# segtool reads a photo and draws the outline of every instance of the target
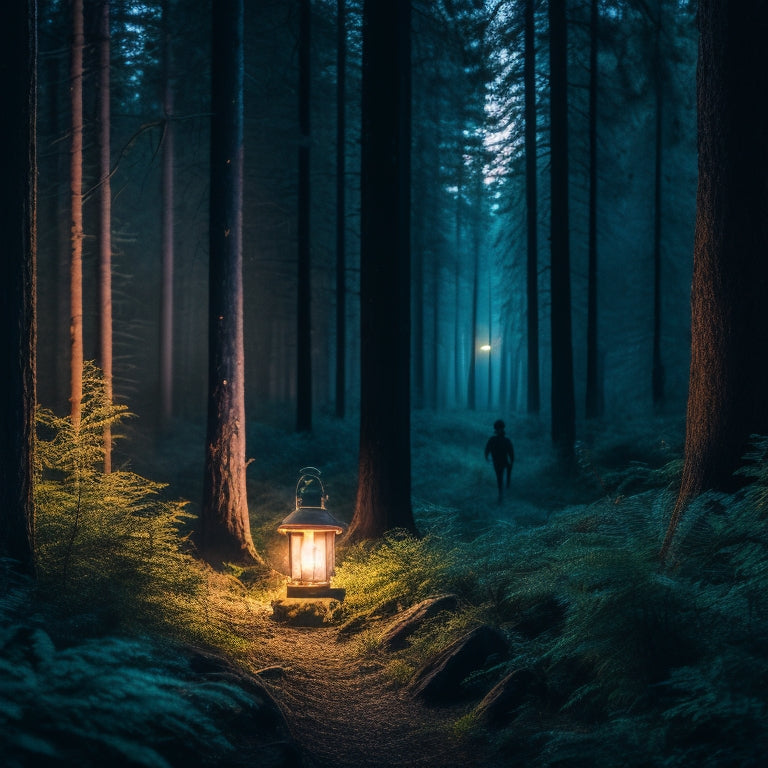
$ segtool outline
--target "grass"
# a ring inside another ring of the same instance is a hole
[[[331,620],[360,630],[349,649],[384,666],[393,686],[406,686],[420,667],[468,629],[486,623],[503,629],[509,641],[510,655],[469,681],[482,692],[513,670],[532,669],[546,685],[510,708],[502,725],[491,726],[469,705],[452,730],[463,738],[491,740],[498,751],[541,766],[615,766],[617,753],[627,766],[759,765],[767,746],[768,645],[768,442],[757,440],[745,470],[750,485],[734,496],[704,494],[687,510],[675,543],[675,568],[661,569],[657,558],[681,461],[668,423],[647,424],[635,434],[596,432],[578,448],[579,463],[573,474],[558,473],[546,441],[529,420],[509,424],[517,455],[511,492],[504,505],[497,505],[493,474],[481,455],[492,415],[414,414],[413,461],[414,512],[421,538],[395,531],[379,542],[340,548],[335,584],[348,594]],[[175,681],[181,672],[156,649],[174,641],[210,648],[236,661],[252,652],[243,629],[280,592],[284,578],[237,566],[216,574],[196,560],[185,539],[195,522],[197,473],[187,447],[165,443],[153,466],[171,485],[152,482],[124,467],[109,479],[97,472],[101,426],[128,416],[121,410],[104,412],[95,396],[78,443],[54,415],[43,413],[38,491],[41,575],[38,585],[19,585],[5,572],[0,600],[3,650],[55,665],[74,663],[60,650],[69,645],[84,671],[89,660],[109,666],[123,652],[132,682],[142,679],[151,658]],[[298,436],[259,424],[249,424],[249,443],[259,451],[248,471],[253,538],[276,572],[285,571],[285,541],[275,529],[292,507],[297,469],[308,464],[321,467],[333,514],[348,523],[354,509],[356,437],[354,423],[319,419],[314,434]],[[424,598],[449,591],[460,596],[460,609],[425,623],[403,650],[385,654],[379,642],[388,617]],[[13,685],[32,679],[34,664],[0,692],[0,715],[7,725],[22,718]],[[29,729],[10,744],[13,750],[57,751],[59,737]],[[163,753],[150,745],[144,757],[132,755],[137,764],[162,765]],[[239,707],[236,692],[208,690],[225,708]],[[186,700],[172,706],[194,718],[196,703]],[[89,640],[101,637],[105,657],[100,663]],[[183,429],[185,446],[196,444],[197,428]],[[40,700],[62,696],[53,681]],[[169,681],[162,701],[181,690]],[[133,639],[121,647],[116,632]],[[209,742],[226,749],[211,730]],[[122,755],[118,733],[111,748]],[[184,734],[186,720],[172,727]]]

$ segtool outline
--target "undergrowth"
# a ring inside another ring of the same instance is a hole
[[[84,367],[82,411],[79,428],[75,429],[69,417],[60,417],[45,408],[38,411],[38,438],[36,442],[37,475],[35,485],[39,595],[61,616],[77,616],[79,633],[85,629],[83,622],[108,630],[132,625],[161,627],[170,633],[195,624],[205,615],[206,574],[192,556],[180,529],[188,517],[184,501],[163,499],[164,484],[148,480],[123,467],[104,474],[104,428],[110,426],[116,441],[120,438],[119,424],[130,415],[125,406],[110,403],[106,397],[102,376],[96,367],[87,362]]]
[[[104,473],[104,428],[109,426],[115,439],[120,439],[120,425],[130,412],[108,401],[100,371],[90,362],[84,368],[81,422],[75,430],[70,419],[39,408],[34,485],[38,574],[35,581],[17,576],[10,563],[0,562],[0,750],[3,766],[58,765],[102,766],[106,764],[168,768],[173,765],[210,766],[247,759],[257,745],[261,765],[280,766],[293,759],[282,715],[263,688],[228,659],[236,659],[249,650],[234,626],[249,610],[247,590],[239,580],[214,572],[195,558],[184,533],[188,516],[183,501],[165,498],[165,486],[122,467]]]
[[[491,670],[482,670],[484,691],[514,670],[531,669],[544,684],[538,691],[508,707],[502,724],[485,722],[480,711],[468,710],[453,729],[461,738],[492,740],[501,756],[512,755],[540,766],[749,766],[762,764],[768,744],[768,656],[768,439],[757,439],[742,471],[750,483],[735,495],[705,493],[689,506],[675,541],[673,566],[661,567],[659,550],[674,498],[675,478],[681,463],[675,458],[656,469],[632,464],[610,472],[606,495],[596,502],[553,512],[546,523],[525,528],[495,520],[469,542],[453,532],[452,510],[429,507],[431,533],[420,540],[400,534],[350,551],[338,570],[337,582],[352,597],[337,618],[350,623],[364,616],[367,629],[358,647],[383,661],[396,685],[407,685],[424,661],[435,656],[466,629],[484,622],[503,628],[509,640],[509,656]],[[461,595],[463,609],[428,622],[402,651],[385,654],[378,645],[387,617],[395,610],[448,590]],[[628,487],[643,487],[643,492],[625,496]]]
[[[15,577],[6,563],[0,563],[0,750],[3,765],[12,768],[34,765],[76,765],[88,768],[109,765],[167,768],[180,764],[202,768],[237,758],[239,744],[231,738],[233,724],[245,718],[250,734],[257,733],[265,744],[272,743],[279,732],[271,703],[258,688],[247,688],[218,676],[192,673],[186,656],[175,647],[142,637],[112,636],[56,642],[47,629],[49,622],[43,613],[29,613],[34,601],[35,584]],[[261,752],[264,765],[281,766],[280,758],[267,748]]]

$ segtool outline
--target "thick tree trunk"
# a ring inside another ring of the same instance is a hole
[[[174,330],[173,324],[174,308],[174,177],[175,131],[173,119],[174,105],[173,63],[171,45],[170,0],[164,0],[162,8],[163,18],[163,74],[164,82],[163,97],[164,127],[162,145],[162,261],[160,355],[161,425],[166,429],[173,415],[173,364]]]
[[[245,436],[242,253],[243,127],[243,0],[220,0],[212,14],[212,84],[209,287],[209,383],[206,449],[201,527],[201,548],[209,562],[252,562],[258,560],[251,537],[246,488]]]
[[[598,0],[591,0],[590,17],[590,66],[589,89],[589,177],[588,272],[587,329],[587,353],[585,407],[586,418],[593,419],[599,417],[601,409],[600,396],[600,385],[598,373],[598,306],[597,229],[597,111],[598,67],[598,21],[599,15]]]
[[[336,182],[336,321],[335,414],[337,418],[344,418],[346,407],[346,217],[346,178],[345,163],[346,141],[346,23],[345,0],[337,0],[337,85]]]
[[[363,54],[361,204],[361,398],[358,490],[355,511],[348,533],[349,540],[376,538],[394,527],[416,531],[411,508],[410,409],[410,110],[410,0],[393,0],[387,3],[365,0],[363,10]]]
[[[731,490],[736,484],[733,473],[740,463],[752,434],[768,435],[768,329],[765,304],[768,290],[768,112],[756,108],[756,95],[768,93],[768,6],[765,2],[731,3],[726,0],[701,0],[699,7],[700,38],[697,83],[699,172],[691,300],[692,340],[684,467],[680,491],[663,545],[662,558],[666,558],[683,509],[691,498],[708,488]]]
[[[33,459],[35,407],[35,335],[36,189],[37,165],[35,130],[36,117],[37,5],[34,0],[12,4],[5,8],[0,36],[0,88],[6,113],[3,183],[0,187],[0,229],[4,234],[4,254],[0,261],[0,357],[4,362],[4,395],[0,403],[0,553],[14,560],[23,572],[34,574],[34,550]]]
[[[527,312],[527,409],[529,414],[538,414],[540,409],[539,342],[538,291],[538,239],[537,235],[538,219],[537,196],[537,126],[536,101],[534,0],[526,0],[524,12],[524,87],[526,194],[527,247],[526,282]]]
[[[99,222],[98,289],[99,311],[99,347],[100,365],[103,373],[106,399],[111,403],[113,399],[113,336],[111,242],[111,188],[110,165],[110,130],[111,126],[110,103],[110,0],[101,0],[99,30]],[[111,427],[107,425],[104,430],[104,473],[111,473],[112,441]]]
[[[297,415],[296,426],[299,433],[312,431],[312,347],[311,343],[310,214],[310,36],[311,10],[310,0],[300,0],[299,61],[299,113],[300,141],[298,153],[299,170],[298,175],[298,265],[297,288]]]
[[[70,241],[71,247],[70,260],[70,416],[74,429],[79,428],[82,396],[83,346],[83,277],[82,254],[83,243],[82,180],[83,146],[83,65],[84,31],[83,0],[72,0],[71,10],[72,34],[70,53],[71,141],[70,150],[70,192],[71,220]]]
[[[551,207],[551,263],[550,267],[551,289],[552,405],[552,439],[561,458],[568,460],[572,457],[575,434],[575,412],[571,326],[569,230],[568,133],[566,0],[550,0],[549,7],[550,31]]]

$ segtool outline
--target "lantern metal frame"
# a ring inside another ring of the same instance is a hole
[[[315,597],[334,596],[334,591],[329,587],[335,566],[335,537],[343,532],[343,527],[326,508],[327,496],[318,469],[314,467],[305,467],[300,470],[296,490],[296,505],[294,511],[284,519],[278,528],[279,533],[286,534],[288,538],[290,582],[287,587],[287,597]]]

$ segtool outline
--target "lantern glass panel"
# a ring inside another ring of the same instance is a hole
[[[305,531],[304,533],[301,551],[301,559],[302,581],[314,583],[326,581],[326,563],[325,532],[317,533],[313,531]]]

